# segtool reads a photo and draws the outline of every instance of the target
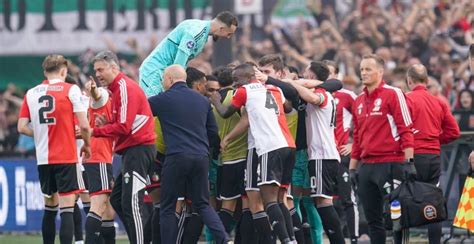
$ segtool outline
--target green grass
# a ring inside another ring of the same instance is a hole
[[[0,244],[33,244],[42,243],[42,239],[41,235],[36,235],[38,234],[32,235],[28,235],[10,234],[4,235],[6,234],[0,234]],[[123,244],[130,243],[126,240],[124,236],[119,236],[117,239],[116,244]],[[56,239],[55,243],[59,243],[59,238],[57,235]],[[56,234],[58,235],[59,233]]]

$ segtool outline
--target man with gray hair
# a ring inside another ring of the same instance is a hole
[[[154,143],[155,139],[154,124],[150,107],[143,91],[137,83],[120,71],[117,55],[110,51],[102,51],[92,60],[96,76],[102,86],[107,86],[112,94],[112,107],[113,117],[111,121],[107,121],[105,115],[95,114],[96,127],[91,134],[96,137],[115,137],[115,153],[122,155],[122,169],[115,182],[110,200],[111,204],[125,225],[130,243],[144,244],[144,228],[142,208],[143,202],[143,189],[146,184],[147,173],[153,162],[156,154]]]
[[[413,121],[414,141],[414,162],[416,170],[416,180],[429,183],[435,185],[439,184],[441,158],[440,160],[440,143],[443,144],[449,143],[460,136],[460,130],[456,122],[447,105],[438,98],[430,94],[427,90],[428,77],[426,68],[421,64],[414,64],[407,70],[407,83],[411,92],[407,93],[407,101],[411,111],[411,117]],[[441,223],[428,224],[428,235],[430,244],[435,244],[440,243],[442,234]]]

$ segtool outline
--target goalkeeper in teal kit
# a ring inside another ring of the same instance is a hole
[[[192,19],[183,21],[163,39],[160,43],[148,56],[143,62],[139,69],[139,84],[148,98],[163,92],[162,77],[165,68],[173,64],[178,64],[186,68],[188,61],[201,53],[208,40],[210,34],[215,42],[220,38],[230,38],[234,33],[238,25],[238,21],[234,15],[227,11],[219,13],[213,20],[204,20]],[[159,193],[160,189],[150,184],[148,190],[149,194],[153,200],[154,206],[151,223],[153,233],[152,238],[154,243],[160,241],[160,228],[159,224],[160,220],[160,200]],[[165,146],[159,121],[155,116],[155,130],[157,137],[156,143],[159,161],[163,160],[162,156],[165,154]],[[159,172],[161,170],[158,164],[154,164],[152,172]]]
[[[186,68],[188,61],[201,53],[208,39],[211,34],[215,42],[220,38],[230,38],[234,33],[238,25],[237,19],[232,13],[226,11],[219,13],[213,20],[204,20],[192,19],[183,21],[161,41],[159,45],[153,50],[143,62],[139,70],[140,87],[144,90],[147,97],[153,96],[163,91],[162,80],[162,75],[165,68],[173,64],[179,64]]]

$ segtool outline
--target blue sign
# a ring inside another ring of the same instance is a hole
[[[0,160],[0,230],[5,231],[37,231],[41,230],[41,225],[44,206],[43,195],[39,184],[36,160]]]
[[[37,232],[41,231],[41,227],[44,207],[44,199],[39,181],[36,160],[32,159],[27,160],[23,159],[0,159],[0,232]],[[115,155],[113,165],[115,175],[119,172],[120,168],[121,157]],[[57,216],[57,227],[59,227],[59,213]],[[121,224],[119,229],[122,229]]]

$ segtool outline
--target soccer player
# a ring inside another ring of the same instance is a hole
[[[376,55],[370,54],[363,57],[360,67],[362,81],[365,87],[362,93],[355,100],[352,113],[354,122],[353,143],[349,170],[352,184],[357,185],[358,192],[369,226],[369,235],[372,243],[385,243],[386,236],[383,216],[384,196],[394,189],[398,187],[405,178],[405,171],[412,175],[415,168],[413,161],[413,155],[414,139],[412,129],[412,121],[403,92],[399,89],[385,84],[383,79],[384,67],[384,60]],[[401,243],[404,236],[401,231],[394,231],[394,243]],[[359,162],[361,162],[360,168],[358,170]]]
[[[214,93],[218,92],[221,88],[221,87],[219,83],[218,78],[212,75],[206,75],[207,83],[206,87],[207,85],[208,96],[210,96]]]
[[[285,164],[283,184],[280,187],[280,198],[281,202],[279,203],[287,225],[287,230],[291,240],[296,240],[300,243],[304,243],[304,235],[301,226],[301,221],[294,208],[294,204],[292,199],[288,192],[292,179],[292,173],[296,158],[293,159]],[[258,62],[259,68],[268,78],[264,83],[276,85],[281,88],[281,84],[290,85],[281,81],[282,79],[286,78],[285,65],[280,55],[272,54],[263,56]],[[285,114],[289,130],[294,139],[296,136],[298,121],[298,112],[293,108],[290,113]],[[292,104],[296,104],[298,99],[296,90],[291,89],[291,93],[286,92],[284,94],[287,99],[292,101]],[[295,234],[294,228],[297,230]]]
[[[192,19],[181,22],[174,30],[170,32],[142,63],[139,70],[140,81],[140,85],[148,97],[155,95],[163,91],[162,82],[162,76],[165,68],[173,64],[177,64],[186,67],[189,60],[200,54],[208,40],[210,34],[215,42],[220,38],[230,38],[237,29],[238,23],[237,18],[231,12],[225,11],[220,13],[213,19],[209,21],[205,20]]]
[[[427,69],[421,64],[415,64],[410,67],[407,72],[407,84],[411,91],[406,94],[413,121],[414,135],[414,157],[416,172],[416,180],[429,183],[435,185],[439,185],[440,169],[441,165],[440,152],[440,144],[444,144],[449,143],[460,137],[460,129],[454,117],[446,104],[439,99],[428,93],[426,86],[428,79]],[[441,223],[428,224],[428,235],[430,244],[436,244],[441,242]]]
[[[349,231],[351,243],[356,244],[359,234],[359,213],[354,191],[350,182],[348,169],[349,167],[350,155],[352,148],[352,144],[349,142],[350,132],[352,125],[352,106],[357,96],[355,93],[346,89],[342,89],[333,93],[336,105],[336,119],[335,138],[337,143],[337,147],[341,157],[341,162],[339,165],[338,175],[336,185],[337,204],[335,205],[341,215],[345,215],[346,223]],[[339,73],[337,65],[334,61],[324,60],[323,63],[326,64],[329,70],[329,79],[337,79],[338,73]]]
[[[234,219],[234,212],[237,204],[237,200],[241,197],[245,190],[244,187],[244,171],[246,167],[247,147],[247,134],[243,133],[224,148],[221,151],[219,158],[222,165],[221,186],[219,194],[222,204],[219,213],[218,213],[228,233],[232,231]],[[236,125],[242,116],[237,112],[226,119],[220,116],[216,110],[214,110],[215,116],[219,131],[219,137],[224,138]],[[224,79],[223,83],[224,87],[219,92],[221,99],[221,103],[225,105],[229,105],[232,99],[234,91],[232,85],[232,79],[227,82]]]
[[[283,181],[283,175],[285,164],[294,158],[294,141],[290,134],[284,113],[286,111],[291,111],[291,104],[286,101],[281,90],[275,86],[262,84],[256,79],[255,72],[255,68],[249,64],[243,64],[236,67],[232,74],[235,82],[243,86],[238,88],[229,106],[224,106],[216,99],[211,100],[220,115],[225,118],[229,117],[245,105],[249,117],[250,129],[253,139],[255,140],[256,150],[259,157],[259,168],[260,172],[258,180],[258,184],[263,201],[266,207],[266,211],[269,217],[275,232],[282,243],[289,243],[290,239],[286,227],[285,220],[278,202],[279,187]]]
[[[83,165],[85,169],[87,177],[89,194],[91,202],[91,206],[87,217],[85,226],[86,234],[86,244],[101,243],[101,237],[104,239],[106,244],[115,243],[115,239],[114,214],[111,206],[109,200],[110,193],[112,192],[113,182],[112,166],[114,137],[101,138],[93,137],[91,140],[91,157],[85,160]],[[95,128],[95,119],[97,115],[105,115],[108,121],[112,121],[112,100],[107,90],[101,87],[98,88],[95,81],[92,77],[85,86],[86,93],[91,99],[89,110],[89,121],[91,128]]]
[[[68,61],[61,55],[48,55],[42,65],[46,80],[28,91],[24,98],[20,113],[18,124],[18,131],[23,134],[34,137],[39,176],[42,191],[45,196],[45,212],[43,217],[42,228],[43,243],[54,243],[55,235],[55,220],[59,205],[61,214],[60,243],[72,243],[74,227],[73,214],[76,195],[80,192],[78,180],[82,177],[77,169],[78,157],[76,146],[74,124],[74,116],[76,116],[84,143],[81,151],[86,158],[90,157],[90,128],[87,119],[87,107],[82,100],[82,96],[79,86],[65,83]],[[31,122],[32,128],[28,127]]]
[[[146,185],[146,179],[150,168],[155,159],[156,153],[154,144],[155,140],[154,124],[150,108],[145,95],[136,82],[132,80],[120,71],[117,57],[113,52],[104,51],[97,54],[93,61],[95,73],[101,84],[108,87],[112,94],[112,111],[114,115],[111,121],[104,115],[96,115],[96,126],[93,130],[93,137],[111,137],[115,139],[115,153],[122,155],[122,167],[121,172],[116,178],[110,199],[111,204],[125,225],[129,239],[132,244],[143,243],[143,218],[142,209],[144,192],[142,190]]]
[[[332,197],[335,192],[334,186],[339,168],[340,157],[338,152],[334,135],[336,107],[334,99],[330,93],[321,88],[311,90],[300,85],[296,81],[291,83],[297,90],[301,98],[307,102],[306,109],[306,124],[309,165],[308,164],[311,186],[311,197],[313,197],[320,216],[321,216],[323,227],[331,243],[344,243],[344,239],[338,215],[333,205]],[[323,62],[313,62],[306,68],[304,76],[308,77],[309,72],[318,77],[327,78],[329,73],[328,67]]]

